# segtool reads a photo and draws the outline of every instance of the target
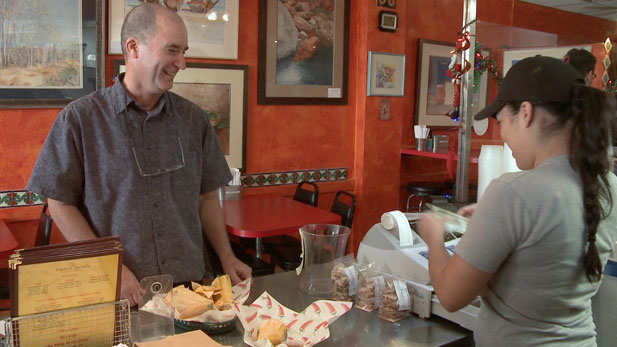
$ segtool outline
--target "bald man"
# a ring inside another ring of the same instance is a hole
[[[205,273],[202,237],[207,237],[220,259],[224,270],[236,283],[251,276],[251,269],[234,256],[227,236],[222,212],[216,190],[230,180],[231,176],[215,132],[199,106],[171,92],[175,75],[186,67],[184,54],[188,48],[188,34],[182,19],[175,13],[159,5],[143,4],[131,10],[126,16],[121,33],[122,48],[126,64],[126,72],[118,76],[114,85],[74,101],[59,113],[40,154],[26,188],[48,198],[50,214],[68,242],[107,236],[119,236],[124,246],[121,295],[133,305],[139,301],[139,280],[144,277],[161,274],[171,274],[175,282],[201,281]]]

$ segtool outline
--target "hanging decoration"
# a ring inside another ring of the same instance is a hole
[[[469,49],[471,45],[469,40],[470,32],[459,32],[455,49],[451,51],[452,57],[447,73],[447,76],[451,77],[454,88],[454,92],[453,109],[446,113],[453,121],[458,122],[460,114],[460,81],[462,76],[471,69],[471,64],[466,60],[462,59],[462,54],[465,50]],[[476,42],[475,47],[473,89],[473,93],[477,92],[482,74],[487,71],[496,82],[499,87],[503,79],[503,74],[499,69],[496,61],[488,56],[482,56],[482,46],[480,42]]]
[[[608,69],[611,64],[610,56],[610,52],[612,48],[612,44],[609,37],[607,37],[604,43],[604,49],[605,53],[604,58],[602,62],[603,63],[604,71],[601,79],[604,87],[604,91],[613,94],[617,94],[617,86],[615,81],[611,80],[608,71]]]

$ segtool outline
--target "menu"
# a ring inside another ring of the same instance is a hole
[[[43,341],[38,340],[41,335],[45,335],[45,344],[55,341],[66,344],[69,340],[86,342],[94,338],[99,341],[100,336],[111,336],[113,342],[114,326],[114,305],[93,309],[82,314],[81,318],[75,319],[70,309],[97,304],[110,303],[120,299],[122,256],[123,249],[118,237],[107,237],[77,242],[16,250],[9,260],[9,273],[11,304],[11,318],[21,318],[14,321],[13,330],[14,337],[27,345],[32,342],[38,345]],[[106,317],[95,325],[96,329],[84,326],[84,320],[95,316],[99,319]]]

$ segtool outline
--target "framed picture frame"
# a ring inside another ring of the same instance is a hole
[[[178,15],[183,19],[188,31],[189,48],[186,53],[185,57],[202,58],[225,59],[237,60],[238,54],[239,0],[204,0],[200,3],[196,1],[183,1],[181,5],[177,10]],[[134,7],[140,4],[141,0],[109,0],[109,37],[108,50],[109,54],[122,54],[120,38],[122,24],[127,13]],[[165,6],[166,2],[161,1],[161,6]],[[214,5],[210,10],[206,9]]]
[[[177,73],[171,91],[192,101],[201,107],[214,128],[226,158],[228,165],[243,170],[246,166],[246,128],[248,93],[247,87],[248,83],[248,65],[242,65],[193,63],[187,63],[187,68]],[[114,75],[116,76],[125,70],[124,59],[114,60]]]
[[[350,0],[331,0],[332,8],[325,2],[315,7],[302,8],[298,7],[288,8],[279,0],[260,0],[259,23],[258,96],[258,104],[309,104],[338,105],[347,104],[348,94],[348,57]],[[295,21],[294,16],[298,10],[303,10],[303,18],[309,16],[309,20]],[[316,21],[313,17],[319,17]]]
[[[576,46],[549,47],[545,47],[503,50],[503,70],[504,76],[511,67],[519,61],[525,58],[539,55],[562,59],[568,51],[574,48],[585,49],[591,52],[593,46],[589,45],[580,45]]]
[[[10,21],[15,24],[14,30],[6,33],[6,40],[12,44],[6,46],[5,57],[0,63],[0,108],[36,108],[61,107],[78,98],[104,87],[103,10],[104,0],[56,0],[52,2],[40,2],[40,7],[30,7],[27,2],[16,2],[17,7],[11,16],[0,19],[0,27],[4,26],[3,21]]]
[[[451,77],[446,75],[452,56],[451,51],[455,49],[454,43],[443,42],[423,39],[419,39],[416,90],[415,115],[415,124],[436,127],[451,127],[459,125],[445,114],[453,108],[453,101],[454,89]],[[474,114],[486,106],[488,83],[488,73],[483,73],[477,93],[473,95],[473,110]],[[482,55],[488,55],[489,51],[483,51]]]
[[[401,54],[377,52],[369,51],[368,60],[367,96],[404,96],[405,68],[405,55]]]

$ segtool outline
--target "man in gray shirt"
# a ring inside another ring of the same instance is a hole
[[[187,66],[183,55],[188,48],[187,30],[181,18],[176,14],[158,5],[144,4],[133,9],[126,17],[122,30],[122,46],[126,64],[126,73],[120,75],[113,86],[93,93],[69,104],[58,116],[39,156],[27,188],[47,197],[52,218],[68,242],[113,235],[119,236],[124,247],[122,278],[122,298],[129,299],[132,305],[139,301],[139,280],[144,277],[161,274],[171,274],[175,282],[200,281],[204,275],[203,236],[207,237],[218,255],[225,271],[235,283],[251,276],[251,269],[235,257],[230,246],[216,190],[230,180],[231,176],[218,140],[207,118],[197,105],[169,91],[176,73]]]

